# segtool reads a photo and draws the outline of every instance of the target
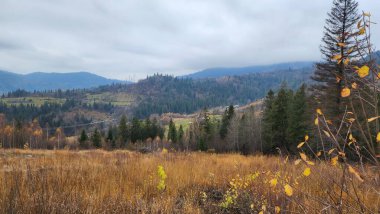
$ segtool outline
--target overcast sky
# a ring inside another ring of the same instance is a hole
[[[319,48],[326,14],[330,9],[332,0],[177,0],[75,0],[0,0],[0,69],[20,73],[28,73],[37,71],[57,72],[87,71],[106,77],[125,80],[133,78],[135,80],[156,73],[180,75],[212,67],[260,65],[291,61],[320,60]],[[359,0],[360,10],[373,12],[373,20],[380,23],[380,2],[376,0]],[[380,45],[380,25],[374,26],[373,39],[374,44]]]

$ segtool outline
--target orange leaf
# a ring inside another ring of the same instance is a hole
[[[342,89],[341,94],[342,97],[346,97],[350,96],[351,92],[349,88],[347,87],[346,87]]]

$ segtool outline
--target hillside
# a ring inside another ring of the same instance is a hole
[[[118,80],[109,79],[87,72],[58,73],[46,73],[40,72],[32,73],[24,75],[13,73],[5,71],[0,71],[0,93],[4,93],[17,90],[18,89],[23,89],[28,91],[32,91],[37,90],[37,91],[50,90],[60,89],[64,90],[66,89],[89,88],[95,87],[103,85],[123,82]]]
[[[312,69],[314,62],[287,62],[289,63],[284,63],[268,65],[252,66],[245,67],[217,68],[211,68],[207,69],[187,75],[183,76],[183,77],[195,79],[208,78],[217,78],[225,76],[232,76],[249,74],[254,73],[269,72],[273,72],[287,70],[308,69]]]

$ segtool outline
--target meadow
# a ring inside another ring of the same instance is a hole
[[[256,156],[244,156],[237,154],[216,154],[195,152],[189,153],[170,152],[164,149],[160,152],[145,154],[122,150],[112,151],[94,150],[80,151],[4,150],[0,151],[0,213],[339,213],[379,213],[380,195],[379,172],[372,170],[370,166],[364,166],[367,173],[361,180],[351,174],[345,174],[351,185],[340,188],[339,180],[342,172],[340,163],[333,166],[328,162],[316,162],[309,166],[301,160],[291,160],[285,157]]]

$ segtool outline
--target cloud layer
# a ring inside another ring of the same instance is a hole
[[[28,73],[36,71],[57,72],[80,71],[88,71],[111,78],[135,80],[156,73],[165,73],[179,75],[211,67],[256,65],[290,61],[320,60],[319,48],[325,19],[331,5],[331,1],[269,0],[212,0],[208,1],[198,0],[189,1],[185,0],[109,0],[83,0],[79,1],[63,0],[1,0],[0,15],[0,69],[21,73]],[[373,20],[380,23],[380,4],[373,0],[360,0],[360,10],[373,12]],[[375,45],[380,43],[380,26],[374,26],[373,37]]]

